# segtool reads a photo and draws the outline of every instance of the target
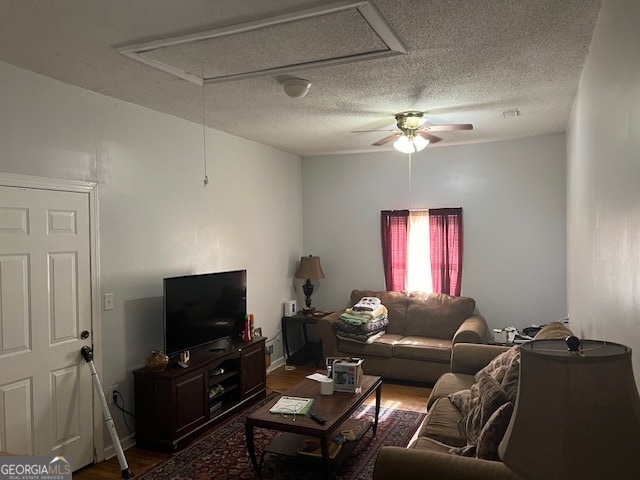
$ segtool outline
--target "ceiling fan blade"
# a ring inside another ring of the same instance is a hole
[[[372,144],[374,146],[381,146],[388,143],[393,140],[400,136],[402,134],[399,132],[388,136]]]
[[[351,131],[351,133],[359,133],[378,132],[396,132],[401,133],[396,129],[374,129],[372,130],[363,130]]]
[[[423,131],[421,132],[416,133],[425,139],[429,140],[430,144],[436,143],[442,140],[441,138]]]
[[[447,125],[440,125],[426,126],[422,128],[426,131],[436,131],[434,132],[443,131],[466,130],[473,130],[473,124],[449,124]]]

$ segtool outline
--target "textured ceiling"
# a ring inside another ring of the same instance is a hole
[[[373,0],[369,1],[406,50],[405,54],[330,65],[291,67],[296,64],[332,59],[384,49],[385,45],[353,9],[151,51],[147,56],[200,77],[255,73],[251,76],[202,86],[123,55],[119,50],[172,37],[183,37],[206,31],[224,31],[238,25],[259,24],[307,10],[355,3],[302,0],[3,0],[0,4],[0,60],[59,80],[201,124],[203,89],[207,126],[304,156],[349,152],[379,151],[393,148],[370,146],[386,132],[350,133],[355,130],[394,129],[394,113],[407,110],[423,110],[428,124],[473,123],[474,130],[437,133],[444,140],[433,147],[514,138],[564,131],[593,32],[601,0]],[[313,82],[308,96],[297,100],[285,96],[276,73],[285,64],[288,73]],[[503,120],[501,111],[518,108],[522,115]]]

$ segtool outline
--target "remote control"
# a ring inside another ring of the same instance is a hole
[[[316,413],[311,413],[310,416],[312,419],[321,424],[325,424],[326,423],[326,419],[325,419],[320,415]]]

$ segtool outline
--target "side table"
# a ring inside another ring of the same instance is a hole
[[[282,327],[283,343],[286,363],[297,365],[301,365],[313,359],[318,367],[322,356],[322,349],[321,344],[313,342],[309,342],[308,338],[307,325],[310,324],[315,325],[319,319],[328,314],[330,312],[316,312],[316,314],[306,315],[300,312],[293,316],[282,316]],[[304,335],[304,346],[291,355],[288,339],[288,328],[291,324],[295,324],[301,327]]]

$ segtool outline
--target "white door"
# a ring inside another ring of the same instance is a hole
[[[0,449],[20,454],[66,456],[75,470],[93,461],[92,381],[88,366],[80,354],[81,347],[92,343],[91,337],[82,340],[82,331],[91,332],[91,296],[89,194],[83,193],[0,186]]]

